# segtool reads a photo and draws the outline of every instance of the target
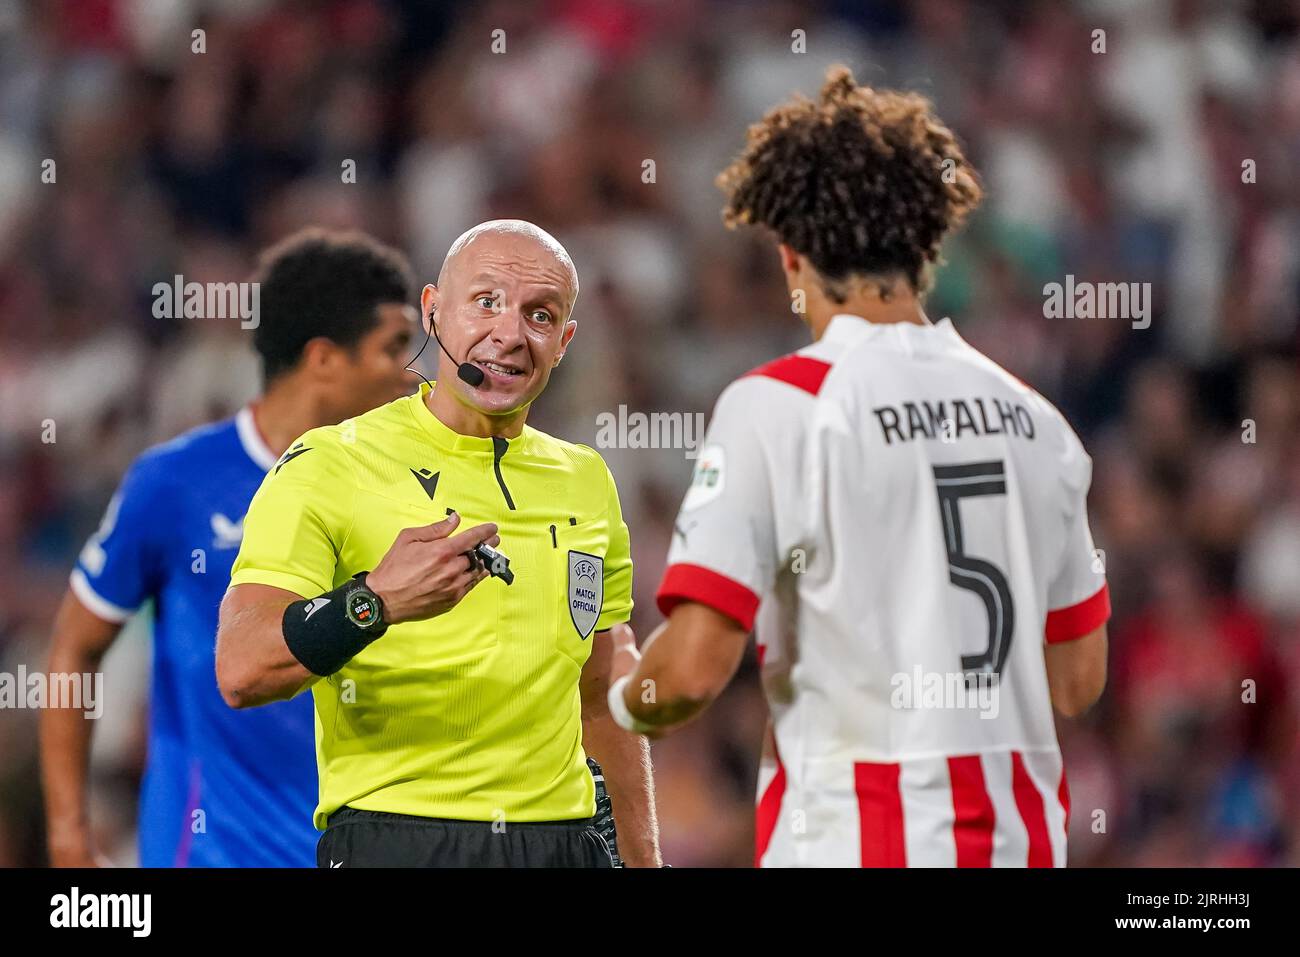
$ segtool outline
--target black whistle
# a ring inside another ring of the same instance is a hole
[[[509,559],[503,554],[485,543],[479,543],[470,553],[473,559],[488,571],[490,576],[499,578],[509,585],[514,581],[514,575],[509,566]]]

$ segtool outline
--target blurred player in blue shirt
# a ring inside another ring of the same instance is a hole
[[[197,428],[145,452],[134,462],[77,562],[55,623],[49,666],[50,673],[93,673],[126,620],[150,598],[154,603],[154,642],[147,765],[138,809],[141,866],[314,866],[318,833],[311,822],[317,795],[313,706],[309,694],[263,708],[235,711],[226,706],[216,685],[214,645],[219,608],[241,540],[243,518],[253,494],[293,439],[310,429],[349,418],[411,392],[405,366],[415,317],[412,280],[404,257],[360,234],[309,230],[289,238],[263,255],[257,277],[260,307],[253,341],[263,363],[264,392],[231,419]],[[41,716],[41,750],[51,861],[55,866],[92,866],[103,861],[93,843],[87,796],[87,769],[93,723],[75,709],[46,709]]]

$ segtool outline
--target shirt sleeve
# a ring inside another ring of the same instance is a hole
[[[161,504],[171,499],[159,490],[158,470],[151,458],[137,459],[126,474],[107,507],[98,529],[86,542],[71,575],[70,586],[83,605],[101,619],[113,623],[123,623],[158,589],[162,575],[162,546],[159,540],[168,524],[160,514]]]
[[[605,471],[607,487],[609,534],[609,545],[604,561],[603,596],[602,610],[595,627],[595,631],[602,631],[629,620],[633,606],[632,591],[633,570],[631,556],[629,531],[623,518],[617,488],[612,475],[606,466]]]
[[[306,599],[332,590],[339,552],[351,527],[356,485],[347,453],[332,430],[316,429],[302,435],[269,471],[249,507],[245,520],[242,545],[233,567],[231,585],[260,584],[283,588]]]
[[[762,595],[772,588],[778,568],[775,523],[770,468],[761,440],[762,417],[754,408],[762,380],[747,378],[732,384],[720,396],[696,462],[691,483],[676,520],[665,573],[657,594],[657,605],[666,617],[681,601],[698,601],[735,620],[744,628],[751,631]]]
[[[1091,480],[1092,462],[1079,440],[1067,426],[1067,494],[1070,498],[1065,541],[1059,569],[1049,584],[1045,639],[1050,644],[1084,637],[1105,623],[1110,617],[1110,604],[1105,574],[1104,553],[1096,549],[1088,521],[1086,501]]]

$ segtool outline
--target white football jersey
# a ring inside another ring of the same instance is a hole
[[[732,382],[719,399],[677,521],[658,604],[666,616],[679,601],[701,601],[755,630],[774,732],[760,772],[755,861],[764,866],[1065,866],[1068,793],[1055,730],[1044,657],[1045,643],[1082,638],[1110,617],[1103,557],[1094,547],[1085,509],[1092,463],[1069,424],[1049,402],[967,344],[946,319],[934,325],[874,324],[852,315],[837,315],[819,341]]]

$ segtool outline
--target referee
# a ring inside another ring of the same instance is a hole
[[[217,637],[217,679],[227,704],[243,709],[313,690],[320,788],[314,823],[325,830],[317,849],[318,867],[610,866],[610,849],[593,824],[595,789],[587,754],[602,764],[619,822],[619,851],[629,866],[659,865],[648,745],[614,725],[605,704],[613,628],[626,631],[632,605],[630,544],[612,477],[598,453],[525,426],[527,413],[572,341],[578,280],[571,258],[553,237],[528,222],[506,220],[483,223],[459,237],[448,253],[436,284],[424,287],[421,302],[426,329],[440,341],[437,382],[361,416],[303,434],[272,468],[250,506]],[[495,547],[510,563],[491,574],[475,549]]]

